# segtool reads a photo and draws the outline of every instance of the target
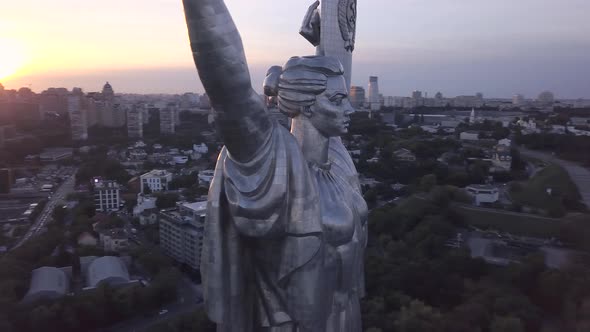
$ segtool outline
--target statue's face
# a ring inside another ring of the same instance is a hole
[[[316,97],[316,102],[311,108],[310,120],[316,129],[326,137],[340,136],[348,132],[350,117],[354,110],[348,98],[348,94],[345,81],[344,76],[328,77],[327,87],[326,91]]]

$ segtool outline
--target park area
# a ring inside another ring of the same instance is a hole
[[[544,168],[528,181],[524,183],[516,183],[512,184],[510,192],[511,197],[514,203],[518,205],[542,211],[551,217],[562,217],[570,211],[584,211],[585,207],[580,201],[581,197],[576,186],[572,181],[569,175],[562,167],[553,164]]]

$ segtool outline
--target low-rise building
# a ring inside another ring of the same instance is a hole
[[[112,287],[127,285],[134,282],[131,279],[126,265],[120,257],[107,256],[103,257],[81,257],[80,260],[81,270],[86,281],[86,289],[92,289],[98,287],[102,284],[106,284]]]
[[[126,233],[124,229],[111,229],[107,230],[104,230],[99,233],[100,235],[99,240],[101,245],[105,251],[110,252],[117,252],[128,249],[129,245],[128,235]]]
[[[138,216],[146,210],[152,209],[156,208],[156,204],[157,198],[155,197],[150,195],[138,194],[137,197],[137,204],[134,208],[133,213],[134,216]]]
[[[93,181],[95,200],[96,211],[106,212],[110,212],[119,211],[121,204],[120,191],[120,187],[118,183],[114,181],[101,179],[102,178],[95,178]]]
[[[510,171],[512,162],[512,157],[509,145],[499,144],[494,147],[494,150],[492,160],[492,164],[495,171]]]
[[[157,224],[158,223],[159,211],[157,208],[143,210],[139,216],[139,221],[140,225],[144,226]]]
[[[479,132],[471,131],[465,131],[460,134],[460,138],[461,140],[472,141],[478,141],[479,139]]]
[[[480,185],[476,184],[474,185],[470,185],[465,188],[466,192],[470,194],[474,199],[475,205],[479,206],[482,204],[493,204],[499,200],[499,191],[497,187],[489,185]]]
[[[212,170],[206,170],[204,171],[200,171],[198,174],[199,184],[203,186],[209,186],[214,176],[214,171]]]
[[[162,211],[159,216],[160,232],[160,244],[164,252],[178,262],[187,265],[196,270],[200,268],[204,226],[207,202],[198,202],[194,203],[178,203],[176,208]]]
[[[77,239],[78,246],[94,247],[98,245],[98,239],[93,235],[88,232],[83,232],[85,233],[80,234]]]
[[[410,150],[402,148],[397,150],[393,153],[396,160],[409,162],[413,162],[416,161],[416,157]]]
[[[151,192],[156,192],[167,191],[169,187],[169,184],[172,180],[172,173],[165,170],[153,170],[140,176],[141,182],[141,193],[145,193],[146,188],[150,187],[149,188]]]
[[[40,161],[44,163],[52,163],[71,158],[73,155],[73,149],[69,148],[47,148],[39,155]]]
[[[202,143],[200,145],[194,144],[193,147],[193,151],[199,154],[206,154],[210,151],[209,150],[206,144]]]
[[[23,303],[31,303],[43,299],[54,300],[64,296],[69,292],[70,286],[70,277],[66,271],[68,269],[71,275],[71,268],[40,267],[40,268],[33,270],[29,289],[23,300]]]

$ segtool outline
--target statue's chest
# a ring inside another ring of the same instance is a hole
[[[361,195],[344,180],[340,177],[333,174],[328,170],[314,168],[310,170],[315,177],[317,190],[319,198],[322,227],[325,240],[331,245],[335,247],[348,243],[352,240],[356,227],[360,224],[362,216],[367,214],[367,207]]]

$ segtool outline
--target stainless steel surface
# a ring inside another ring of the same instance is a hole
[[[281,111],[293,118],[292,133],[271,120],[261,100],[252,88],[239,34],[222,0],[183,0],[193,54],[199,74],[219,119],[218,123],[226,146],[221,152],[209,193],[206,227],[201,270],[203,277],[205,305],[210,318],[218,324],[218,331],[237,332],[265,331],[276,332],[285,331],[352,332],[361,331],[359,299],[364,295],[363,255],[366,244],[367,207],[361,195],[356,170],[348,153],[337,137],[346,132],[352,108],[347,98],[348,90],[341,63],[336,58],[320,56],[291,58],[284,66],[270,68],[265,83],[265,94],[277,96]]]
[[[337,58],[343,64],[348,90],[351,85],[352,63],[352,54],[354,50],[356,37],[357,5],[357,0],[323,0],[321,1],[315,1],[309,8],[304,18],[300,33],[303,36],[313,45],[317,47],[316,51],[316,55],[332,56]]]

